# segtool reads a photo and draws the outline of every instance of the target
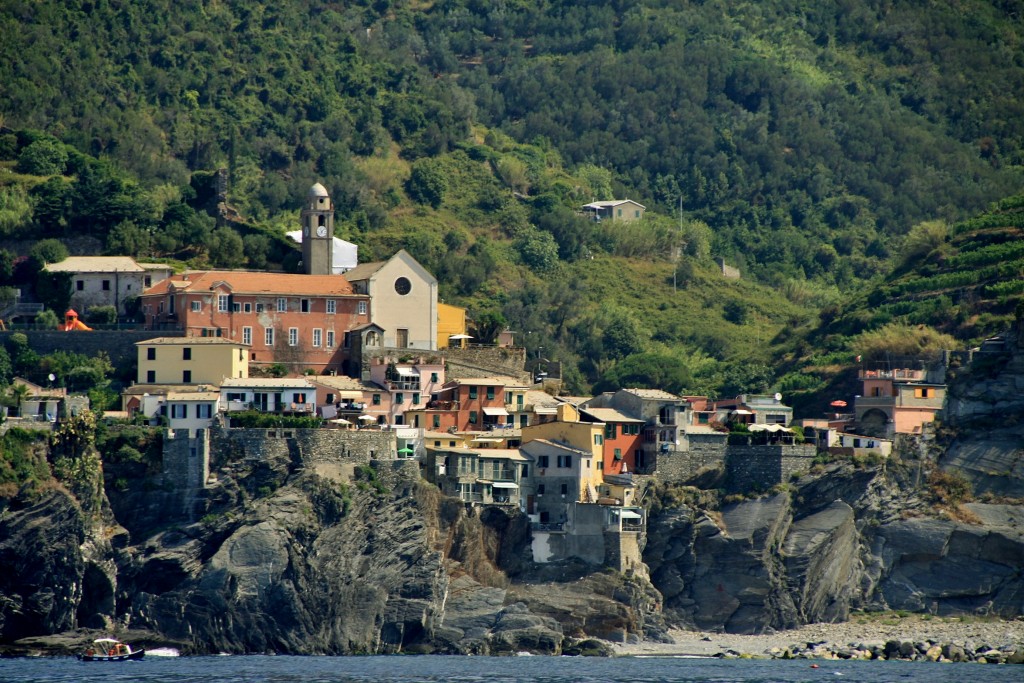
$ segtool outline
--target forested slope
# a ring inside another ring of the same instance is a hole
[[[440,277],[444,300],[468,306],[483,328],[507,321],[536,356],[564,360],[571,387],[582,390],[597,382],[660,382],[677,391],[760,391],[777,384],[769,341],[781,330],[792,331],[890,269],[915,224],[959,220],[1020,189],[1024,162],[1024,63],[1021,8],[1013,2],[922,5],[904,2],[843,2],[814,7],[786,0],[757,3],[449,1],[441,2],[43,1],[11,0],[0,6],[0,112],[9,131],[0,148],[0,231],[5,239],[91,235],[105,251],[224,267],[295,267],[296,253],[281,239],[309,185],[323,181],[339,206],[339,235],[359,244],[364,260],[404,247]],[[572,214],[582,201],[627,196],[649,205],[649,221],[629,227],[587,224]],[[212,170],[229,169],[228,200],[243,219],[218,229],[208,214]],[[731,283],[715,275],[714,256],[740,267],[745,280]],[[40,146],[68,145],[55,165],[37,164]]]

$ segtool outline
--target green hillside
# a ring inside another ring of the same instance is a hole
[[[842,306],[892,269],[933,221],[959,221],[1024,186],[1024,55],[1019,9],[1010,3],[963,2],[953,6],[871,1],[814,8],[785,0],[761,3],[445,1],[350,3],[11,0],[0,12],[0,240],[89,237],[97,250],[206,266],[295,269],[298,254],[283,238],[308,187],[318,180],[330,189],[339,209],[339,236],[357,243],[364,261],[404,247],[440,278],[443,300],[469,307],[482,333],[507,321],[534,357],[562,361],[571,391],[653,381],[675,390],[730,393],[819,385],[796,371],[778,381],[776,340],[794,360],[815,355],[793,340],[820,314],[835,320]],[[873,308],[896,321],[924,315],[928,299],[907,269],[876,292]],[[649,206],[642,224],[594,224],[573,212],[588,200],[626,197]],[[962,337],[996,326],[1005,310],[990,316],[937,327]],[[228,220],[217,221],[213,171],[227,169]],[[1020,257],[996,246],[975,256],[994,268]],[[35,275],[25,265],[0,270],[5,284],[23,284]],[[742,281],[718,275],[716,256],[741,269]],[[819,335],[804,345],[842,349]]]
[[[893,272],[877,285],[839,305],[828,307],[822,311],[817,325],[776,338],[777,348],[787,357],[792,377],[800,377],[805,392],[795,391],[794,400],[819,400],[822,390],[839,395],[853,394],[851,360],[858,355],[867,362],[884,361],[890,358],[926,357],[938,351],[975,345],[990,336],[1005,332],[1017,315],[1024,315],[1024,195],[1016,195],[993,204],[982,214],[949,226],[939,221],[920,224],[909,234]]]

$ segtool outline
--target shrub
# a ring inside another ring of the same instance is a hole
[[[89,308],[88,313],[88,322],[96,324],[113,324],[117,322],[117,311],[115,307],[111,305],[102,305]]]
[[[968,479],[961,473],[935,469],[928,475],[928,491],[933,502],[940,504],[954,506],[973,500],[973,494],[971,485]]]

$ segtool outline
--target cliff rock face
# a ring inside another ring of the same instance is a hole
[[[718,514],[689,506],[668,507],[652,517],[645,557],[654,585],[665,597],[665,619],[672,625],[737,633],[755,633],[813,622],[845,621],[851,609],[907,610],[939,614],[988,614],[1011,618],[1022,615],[1024,584],[1019,570],[1024,551],[1024,519],[1019,506],[972,504],[965,507],[974,519],[969,523],[919,516],[926,507],[910,486],[914,471],[858,470],[847,464],[834,464],[821,473],[804,477],[788,493],[726,505]]]
[[[975,355],[975,363],[951,373],[943,419],[945,427],[952,434],[951,442],[941,455],[940,463],[943,467],[963,472],[968,476],[976,494],[988,493],[1011,498],[1024,498],[1024,321],[1018,321],[1015,327],[1006,334],[1002,348]]]

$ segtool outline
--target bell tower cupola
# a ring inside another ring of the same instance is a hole
[[[307,274],[330,275],[333,271],[332,257],[334,230],[334,211],[331,199],[325,187],[317,182],[308,192],[305,205],[301,213],[300,220],[302,227],[302,251],[304,271]]]

